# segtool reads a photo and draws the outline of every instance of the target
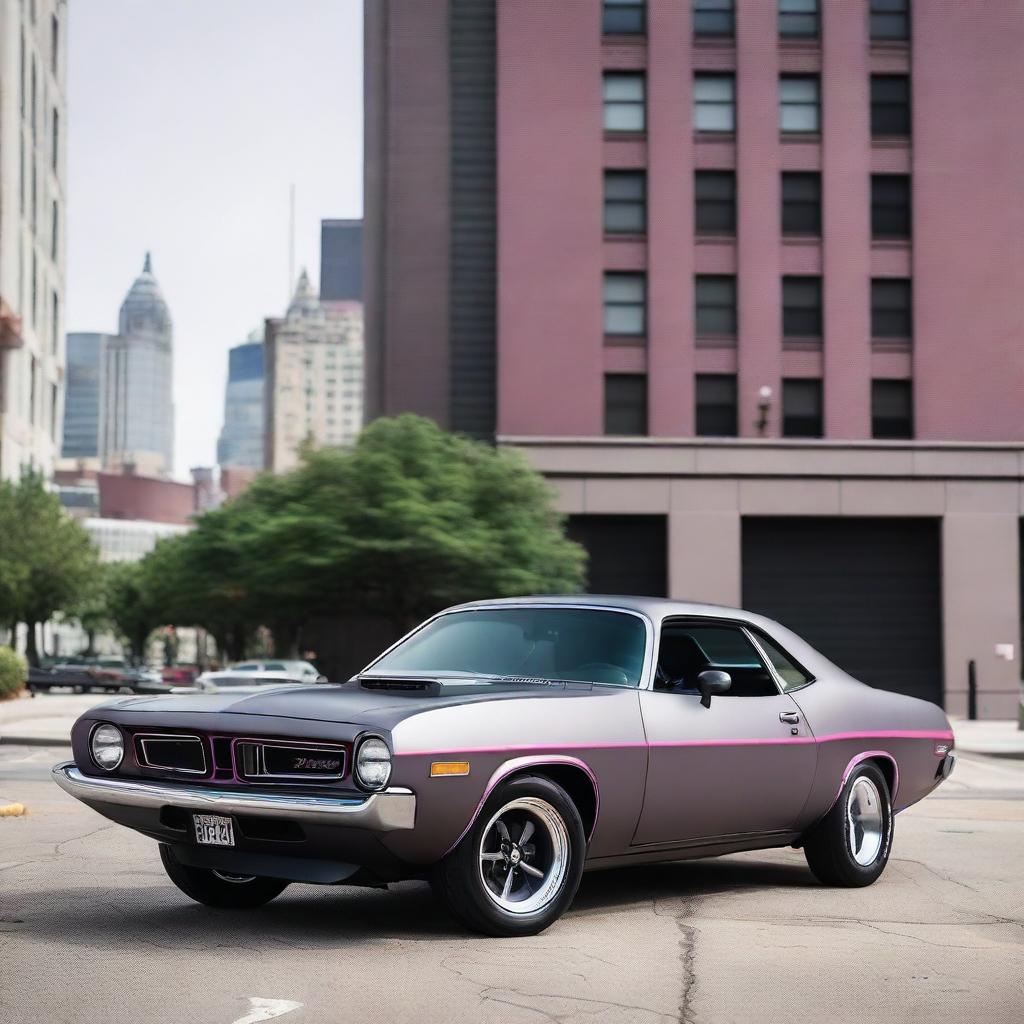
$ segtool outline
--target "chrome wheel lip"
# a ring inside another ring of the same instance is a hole
[[[881,796],[876,785],[869,777],[862,775],[854,780],[846,800],[846,828],[848,849],[853,860],[861,867],[868,867],[875,863],[883,850],[884,838],[884,819]]]
[[[503,912],[519,917],[535,914],[547,908],[561,892],[569,872],[571,844],[567,826],[558,811],[541,797],[519,797],[506,803],[490,819],[481,834],[477,857],[478,876],[484,892],[492,903]],[[500,846],[499,823],[509,834],[502,817],[515,811],[535,827],[532,839],[543,838],[547,851],[543,861],[531,861],[516,839],[511,842],[508,857],[501,859],[509,866],[502,892],[495,891],[487,877],[496,861],[496,854],[485,847],[495,845],[491,835],[498,837]],[[527,895],[515,898],[524,888]],[[511,874],[511,889],[507,882]]]

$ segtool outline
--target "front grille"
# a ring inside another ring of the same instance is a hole
[[[303,783],[338,781],[343,778],[345,770],[345,747],[334,744],[293,743],[281,741],[238,740],[234,748],[235,768],[239,778],[248,781],[269,781]]]
[[[172,734],[136,734],[134,738],[136,757],[140,766],[186,774],[203,775],[207,774],[207,762],[205,744],[199,736]]]

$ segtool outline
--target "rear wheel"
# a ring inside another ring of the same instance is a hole
[[[893,830],[893,817],[888,786],[880,770],[874,764],[862,764],[850,774],[836,802],[827,815],[808,832],[804,840],[805,856],[814,875],[825,885],[849,887],[866,886],[875,881],[883,871],[890,853]]]
[[[192,867],[178,861],[170,845],[160,844],[161,861],[169,878],[183,893],[199,903],[214,907],[239,909],[259,907],[272,900],[290,884],[284,880],[236,874],[217,870]]]
[[[513,937],[537,934],[552,924],[568,908],[578,888],[583,868],[586,838],[578,810],[562,788],[544,777],[519,777],[497,787],[460,843],[436,869],[432,885],[452,914],[470,928],[488,935]]]

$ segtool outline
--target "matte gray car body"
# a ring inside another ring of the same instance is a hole
[[[74,785],[67,764],[54,768],[54,780],[101,813],[174,847],[189,864],[304,881],[388,880],[422,875],[459,844],[495,786],[521,772],[546,775],[563,787],[577,804],[587,833],[586,868],[800,844],[800,837],[831,809],[851,769],[865,761],[876,763],[887,780],[896,812],[918,801],[938,785],[952,764],[953,733],[941,708],[921,700],[869,687],[849,676],[795,634],[772,620],[737,609],[658,599],[589,596],[524,598],[472,603],[445,612],[507,608],[589,608],[620,612],[640,618],[647,638],[638,687],[587,683],[492,682],[414,674],[430,684],[422,690],[388,689],[375,671],[379,658],[349,683],[275,689],[239,697],[230,693],[116,700],[86,712],[73,729]],[[787,693],[773,669],[777,691],[772,695],[714,699],[704,708],[698,696],[655,687],[662,626],[669,621],[737,624],[771,638],[813,676],[813,682]],[[221,778],[190,779],[141,767],[133,756],[132,736],[160,731],[201,736],[216,763],[233,741],[248,737],[334,744],[346,751],[345,777],[328,785],[282,787],[244,780],[225,760]],[[203,787],[211,793],[273,795],[276,817],[290,817],[300,829],[301,840],[242,822],[236,850],[198,848],[172,812],[196,807]],[[365,801],[372,798],[354,782],[351,766],[358,744],[366,736],[381,737],[393,753],[392,772],[375,813],[304,816],[302,800],[315,792],[318,800]],[[113,774],[104,772],[90,760],[87,737],[99,721],[117,725],[128,737],[124,762]],[[468,762],[467,775],[433,775],[433,764]],[[140,807],[136,787],[160,787],[159,797]],[[135,784],[135,802],[125,801],[113,783],[127,780]],[[400,799],[401,813],[382,813],[391,795]]]

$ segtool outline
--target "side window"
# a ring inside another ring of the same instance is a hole
[[[779,692],[769,670],[744,632],[737,626],[669,621],[663,626],[659,651],[655,688],[681,693],[698,693],[697,676],[707,669],[717,669],[728,672],[732,679],[732,687],[722,696],[775,696]]]
[[[787,691],[801,687],[813,681],[814,677],[796,663],[762,632],[756,632],[757,639],[778,675],[783,680],[784,687]]]

